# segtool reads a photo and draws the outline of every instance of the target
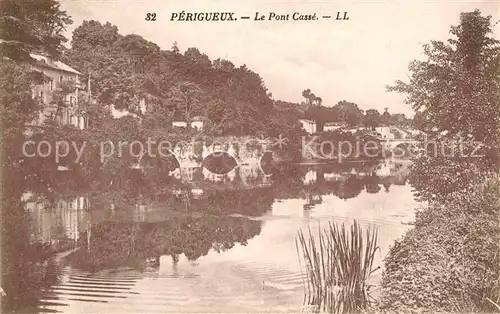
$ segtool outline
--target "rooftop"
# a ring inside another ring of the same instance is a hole
[[[36,60],[37,64],[55,69],[80,75],[81,73],[69,66],[59,61],[54,61],[50,58],[46,56],[35,54],[30,54],[30,56]]]
[[[339,126],[346,125],[346,122],[340,121],[336,122],[326,122],[325,125],[328,126]]]

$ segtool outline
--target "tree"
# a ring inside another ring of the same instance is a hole
[[[373,109],[370,109],[366,111],[366,115],[365,115],[363,123],[365,126],[366,127],[374,129],[374,128],[379,126],[380,122],[381,119],[380,114],[377,110]]]
[[[202,54],[197,48],[191,47],[193,48],[188,48],[184,54],[185,58],[186,57],[195,63],[196,63],[201,67],[208,68],[212,66],[212,64],[209,58],[206,54]]]
[[[342,118],[342,121],[345,121],[351,127],[359,125],[362,122],[363,118],[363,111],[358,108],[357,104],[343,100],[344,101],[341,101],[336,105],[333,107],[338,109]]]
[[[179,50],[177,42],[175,41],[172,46],[171,50],[173,51],[171,52],[178,53],[179,53]]]
[[[392,119],[391,115],[388,111],[388,107],[384,108],[384,113],[382,114],[381,121],[384,125],[391,125],[392,123]]]
[[[491,31],[491,16],[484,17],[477,11],[460,14],[460,26],[451,27],[451,33],[455,36],[447,42],[434,41],[424,46],[427,61],[413,61],[410,65],[411,76],[409,84],[398,80],[395,86],[388,87],[389,90],[407,94],[407,100],[417,112],[413,123],[420,129],[429,132],[426,143],[433,144],[426,148],[426,153],[416,159],[409,180],[423,200],[442,202],[453,197],[453,193],[464,194],[469,193],[476,183],[489,171],[498,171],[498,149],[500,142],[500,133],[498,128],[500,117],[500,42],[488,36]],[[481,155],[485,157],[477,158],[470,156],[474,150],[476,155]]]
[[[427,126],[429,126],[429,124],[425,115],[426,114],[419,111],[417,111],[414,116],[412,124],[412,126],[418,130],[424,131],[424,132],[428,131]]]
[[[0,55],[18,61],[27,61],[31,60],[30,53],[36,52],[48,54],[55,59],[59,58],[63,49],[62,44],[68,40],[62,34],[66,26],[72,23],[72,21],[65,11],[61,11],[59,2],[52,0],[26,1],[9,0],[3,0],[0,4],[0,29],[3,29],[0,33]]]
[[[67,100],[67,95],[75,91],[75,85],[73,81],[68,80],[61,83],[62,84],[57,84],[56,89],[52,93],[51,98],[51,102],[50,104],[56,107],[56,111],[52,119],[54,119],[57,117],[66,109],[71,105]]]
[[[307,89],[302,92],[302,96],[306,99],[306,103],[309,103],[310,96],[311,94],[311,90],[309,89]]]
[[[92,20],[83,22],[73,33],[72,49],[67,52],[67,61],[81,70],[83,78],[91,74],[92,90],[93,95],[100,104],[105,106],[112,105],[117,109],[125,109],[140,115],[139,104],[142,99],[146,99],[150,102],[159,102],[161,97],[165,97],[165,87],[171,87],[160,80],[162,70],[160,66],[161,55],[159,47],[137,35],[131,35],[123,36],[118,33],[118,28],[110,23],[103,24]],[[164,71],[169,71],[168,67]]]
[[[170,101],[175,107],[180,112],[187,123],[189,128],[191,120],[195,114],[200,114],[202,107],[203,99],[205,95],[201,88],[195,84],[188,82],[182,82],[173,87],[171,91]]]
[[[302,96],[306,99],[306,103],[309,107],[310,106],[317,104],[319,100],[321,103],[321,98],[316,96],[314,93],[312,93],[310,89],[307,89],[302,92]]]
[[[71,44],[72,44],[71,49],[76,51],[89,50],[93,50],[97,48],[104,47],[109,47],[113,45],[120,37],[117,27],[108,22],[104,24],[94,20],[87,21],[83,21],[82,25],[81,25],[74,30]]]
[[[22,139],[26,124],[30,122],[35,118],[38,107],[32,96],[32,85],[43,83],[45,77],[32,71],[29,66],[21,63],[25,61],[33,61],[29,54],[36,52],[47,54],[56,59],[61,55],[62,45],[66,40],[61,34],[67,25],[73,23],[65,11],[61,11],[59,3],[53,0],[27,1],[3,0],[0,4],[0,58],[4,59],[0,67],[2,75],[0,82],[1,95],[0,100],[1,124],[2,132],[1,141],[4,165],[12,166],[12,162],[21,151],[19,146]]]
[[[393,124],[400,126],[406,125],[407,123],[407,119],[405,115],[406,114],[398,113],[397,114],[393,114],[391,117]]]
[[[500,145],[500,133],[498,127],[500,119],[500,75],[500,42],[489,36],[492,30],[491,21],[491,16],[482,17],[479,10],[473,12],[461,13],[460,18],[460,25],[451,27],[451,32],[455,37],[446,42],[438,41],[433,41],[429,44],[424,45],[424,52],[427,57],[426,61],[413,61],[409,68],[412,73],[408,84],[398,80],[395,85],[388,87],[388,90],[407,94],[406,102],[412,105],[414,109],[420,111],[426,118],[425,122],[428,130],[436,127],[441,131],[447,131],[450,138],[459,135],[465,136],[470,134],[476,141],[480,141],[492,147]]]
[[[213,65],[214,69],[228,72],[232,71],[234,68],[234,64],[231,62],[227,60],[218,58],[219,59],[217,59],[213,61]]]
[[[12,158],[17,158],[21,151],[20,146],[23,138],[23,134],[26,124],[34,120],[36,112],[38,108],[36,100],[32,98],[31,88],[34,81],[36,81],[30,68],[26,65],[19,65],[12,61],[0,62],[0,69],[2,74],[0,77],[0,105],[1,137],[2,151],[4,165],[11,165]]]

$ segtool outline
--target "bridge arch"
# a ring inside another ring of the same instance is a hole
[[[259,166],[259,167],[262,172],[266,177],[271,176],[274,174],[272,171],[274,169],[273,164],[272,166],[274,152],[270,150],[265,150],[261,156],[260,157],[258,162]],[[271,169],[266,169],[264,168],[269,168],[264,164],[263,166],[263,161],[264,163],[268,162],[272,164],[270,165]]]
[[[221,150],[217,150],[212,152],[205,157],[202,162],[201,165],[208,170],[213,173],[218,174],[227,174],[239,165],[238,159],[233,155],[225,151]]]
[[[234,159],[234,160],[238,166],[240,165],[239,158],[237,158],[233,152],[229,151],[221,150],[222,149],[218,149],[211,152],[211,153],[207,155],[204,159],[209,156],[216,154],[220,154],[222,155],[226,154]]]
[[[169,154],[168,156],[158,156],[152,157],[147,154],[147,152],[144,152],[138,157],[135,168],[145,168],[144,161],[149,157],[153,159],[159,160],[161,162],[168,161],[172,161],[172,167],[171,171],[172,171],[180,167],[180,162],[176,155],[171,151],[167,150]]]

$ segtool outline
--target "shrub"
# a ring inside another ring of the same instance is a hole
[[[454,200],[449,200],[442,205],[436,204],[417,213],[415,228],[409,231],[402,240],[395,242],[386,259],[386,268],[383,275],[381,308],[391,310],[409,311],[418,309],[432,311],[476,312],[483,311],[490,312],[498,309],[492,302],[499,303],[500,295],[500,274],[499,270],[500,260],[500,180],[494,176],[468,193],[453,193]]]

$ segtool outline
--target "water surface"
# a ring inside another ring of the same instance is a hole
[[[24,192],[25,212],[18,231],[25,235],[24,260],[13,268],[2,284],[8,293],[6,310],[17,312],[110,313],[221,312],[298,312],[303,310],[304,283],[295,245],[296,231],[310,227],[313,233],[330,222],[351,224],[354,218],[364,227],[373,226],[378,230],[380,251],[373,265],[380,266],[391,244],[410,227],[404,224],[413,220],[413,211],[418,205],[413,199],[410,186],[406,182],[409,162],[386,161],[381,163],[358,163],[319,166],[315,165],[289,166],[271,176],[265,174],[259,166],[240,166],[225,174],[214,174],[204,168],[180,168],[174,173],[175,183],[166,184],[160,193],[118,193],[112,196],[95,193],[82,193],[64,197],[43,195],[28,191]],[[31,257],[45,250],[60,252],[41,262]],[[375,286],[380,282],[381,270],[377,270],[370,279]]]

